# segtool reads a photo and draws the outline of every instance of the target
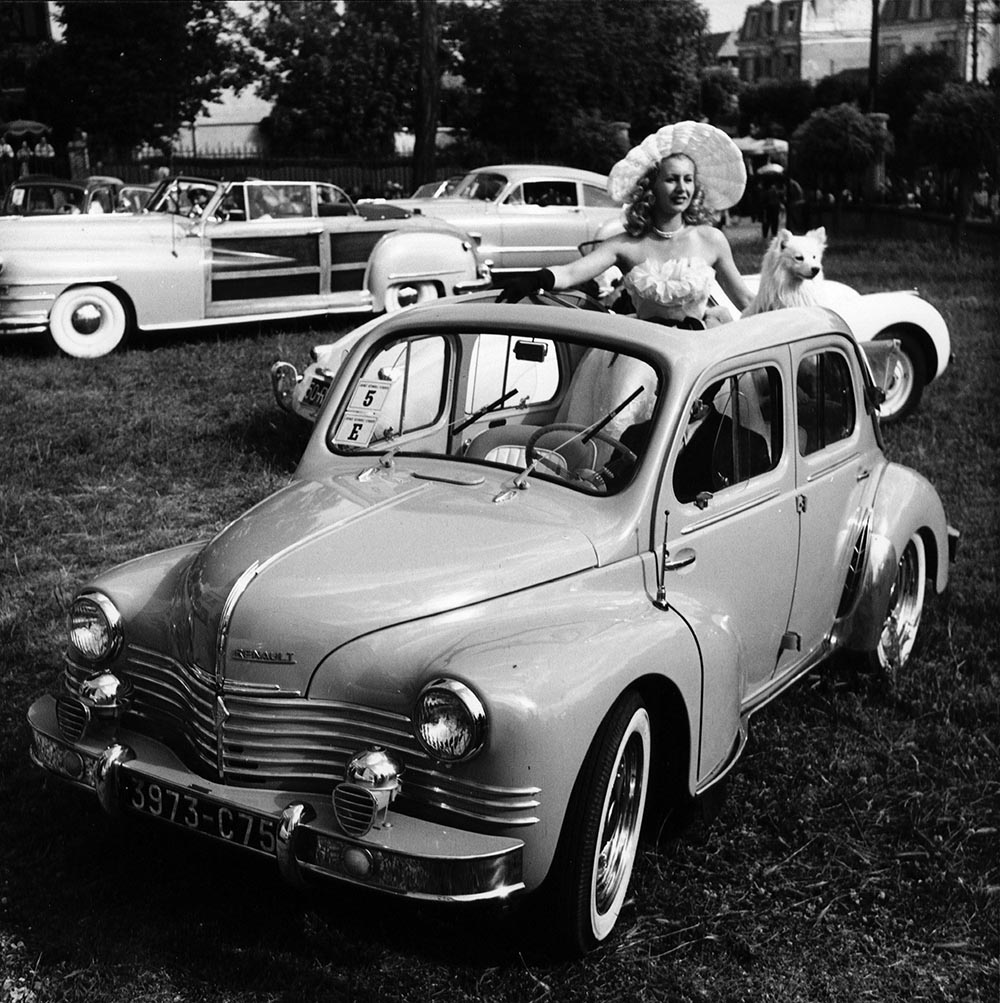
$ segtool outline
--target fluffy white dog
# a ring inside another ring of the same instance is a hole
[[[757,294],[743,312],[743,316],[789,307],[814,305],[818,303],[817,289],[813,280],[822,280],[822,259],[826,244],[826,232],[824,226],[796,236],[786,229],[780,230],[769,246],[762,260],[760,280]]]

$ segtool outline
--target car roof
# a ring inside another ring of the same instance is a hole
[[[558,165],[536,164],[497,164],[474,168],[465,174],[494,173],[504,174],[511,182],[541,177],[548,178],[556,178],[593,183],[603,188],[607,182],[607,176],[587,170]]]
[[[668,370],[694,375],[724,360],[834,332],[855,341],[847,324],[833,311],[820,307],[782,309],[779,321],[774,312],[751,316],[705,330],[690,331],[602,311],[533,304],[496,304],[490,299],[469,297],[444,300],[409,308],[384,319],[397,332],[408,327],[431,328],[450,327],[480,329],[500,327],[507,333],[544,337],[566,337],[603,342],[603,347],[638,354],[659,362]],[[378,324],[371,333],[382,332],[386,327]]]

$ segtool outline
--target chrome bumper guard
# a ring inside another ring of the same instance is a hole
[[[288,884],[302,888],[313,878],[328,878],[395,895],[435,901],[471,902],[501,899],[523,889],[521,840],[454,830],[393,812],[391,823],[357,840],[338,831],[331,800],[289,793],[228,787],[191,774],[169,750],[144,736],[123,733],[109,744],[90,737],[72,743],[59,736],[53,697],[43,697],[28,711],[32,736],[31,759],[35,764],[68,783],[93,791],[103,809],[112,816],[142,814],[274,858],[279,871]],[[137,809],[136,791],[155,792],[156,811]],[[214,813],[216,824],[212,832],[203,823]]]

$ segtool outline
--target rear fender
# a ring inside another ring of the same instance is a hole
[[[391,290],[409,286],[433,287],[437,298],[455,294],[462,283],[474,282],[478,276],[478,260],[471,242],[458,235],[444,232],[399,230],[385,235],[376,245],[369,259],[365,276],[365,286],[372,293],[374,311],[379,313],[394,308],[395,300]]]

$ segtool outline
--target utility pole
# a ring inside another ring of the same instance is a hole
[[[975,84],[978,80],[978,47],[979,25],[979,0],[972,0],[972,57],[971,82]]]
[[[868,111],[873,114],[876,110],[878,81],[879,25],[879,0],[872,0],[872,17],[870,39],[869,66],[868,71]]]

